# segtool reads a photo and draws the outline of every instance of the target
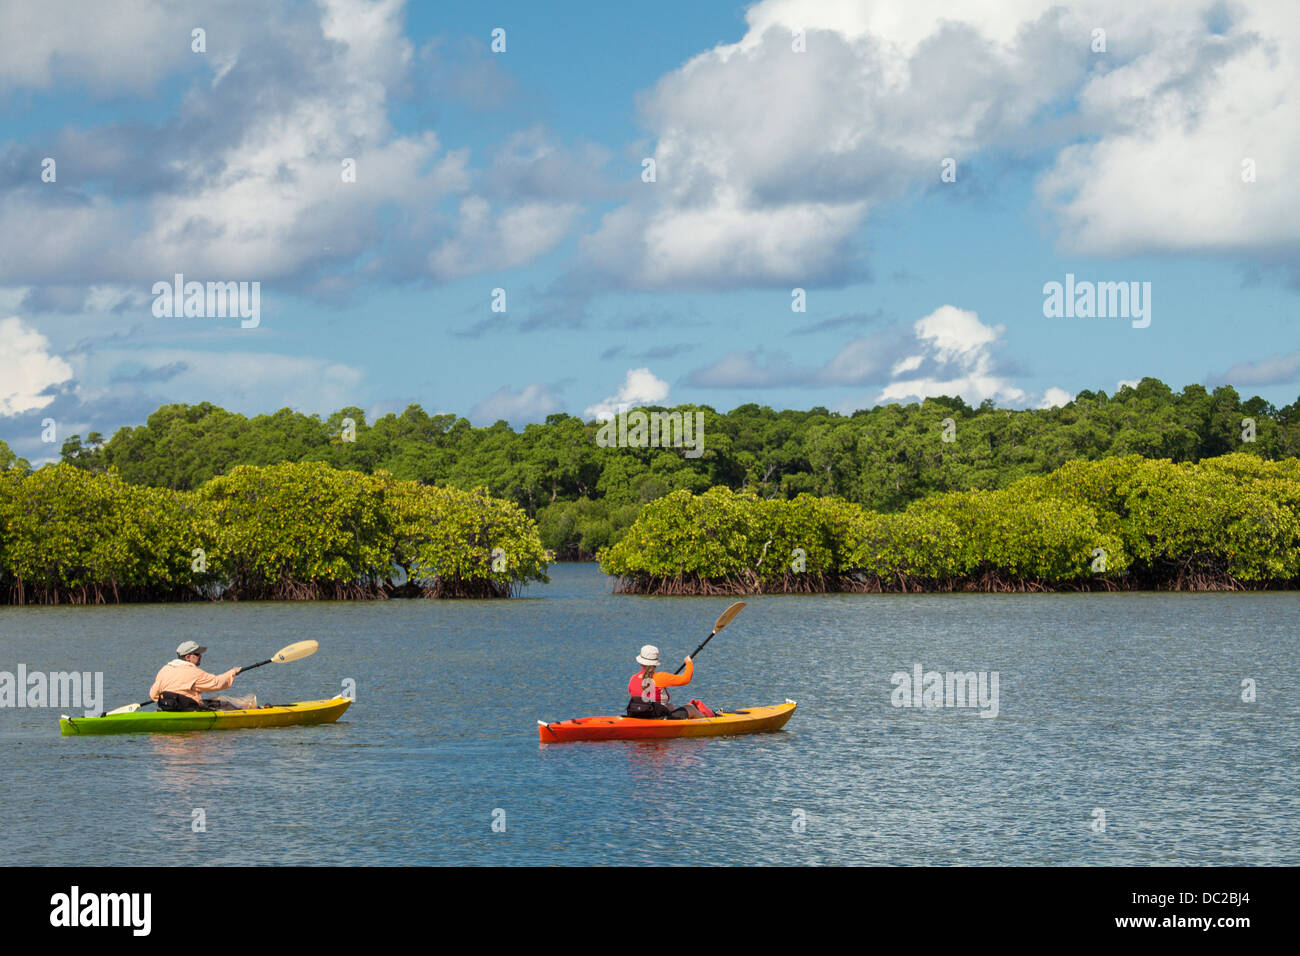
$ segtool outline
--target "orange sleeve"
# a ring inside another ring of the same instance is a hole
[[[659,688],[668,687],[685,686],[691,682],[693,675],[693,661],[686,663],[684,673],[679,675],[661,671],[657,671],[654,676],[655,683]]]

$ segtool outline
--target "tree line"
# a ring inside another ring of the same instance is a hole
[[[1190,385],[1177,392],[1154,377],[1114,393],[1084,391],[1062,408],[1016,410],[997,408],[991,400],[973,408],[960,398],[940,397],[906,405],[890,404],[845,415],[819,408],[779,411],[749,403],[724,414],[700,405],[678,405],[673,411],[703,413],[703,453],[694,458],[681,447],[607,447],[596,442],[599,424],[560,413],[517,431],[504,422],[474,428],[463,416],[427,413],[417,405],[368,423],[361,408],[347,407],[324,419],[287,410],[249,418],[209,404],[161,406],[143,425],[122,428],[106,441],[101,435],[73,436],[63,443],[60,459],[71,467],[100,475],[113,468],[127,483],[187,492],[241,464],[317,461],[360,473],[388,472],[399,480],[486,492],[513,502],[538,523],[543,544],[563,559],[587,558],[622,539],[644,505],[679,489],[698,494],[717,486],[771,500],[792,500],[802,494],[839,498],[882,513],[895,513],[930,495],[952,491],[1001,489],[1027,476],[1046,474],[1070,461],[1132,455],[1187,463],[1238,451],[1273,460],[1300,455],[1300,400],[1279,409],[1257,396],[1243,401],[1234,388]],[[0,442],[0,467],[19,464]]]
[[[1300,586],[1300,460],[1267,461],[1256,455],[1236,453],[1192,463],[1145,459],[1135,455],[1069,463],[1045,475],[1022,478],[1004,488],[940,493],[915,502],[900,512],[880,513],[843,500],[802,495],[791,500],[768,499],[719,487],[698,495],[678,490],[647,505],[625,536],[599,554],[602,570],[618,577],[618,590],[627,593],[678,594],[851,591],[1130,589],[1228,590]]]
[[[266,466],[238,465],[190,490],[128,483],[114,469],[101,474],[62,463],[27,472],[15,467],[0,472],[0,603],[38,604],[211,599],[281,599],[509,596],[529,580],[544,580],[551,556],[542,545],[534,523],[516,504],[473,491],[427,486],[379,471],[372,475],[337,469],[323,462],[285,462]]]

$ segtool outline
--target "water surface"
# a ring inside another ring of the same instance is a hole
[[[334,696],[347,678],[356,682],[357,701],[337,725],[271,730],[84,738],[57,736],[58,709],[0,709],[0,859],[7,864],[862,864],[1300,864],[1300,798],[1296,744],[1300,723],[1297,594],[853,595],[758,597],[701,655],[689,696],[730,707],[798,700],[795,717],[780,734],[668,742],[538,745],[535,720],[620,712],[638,646],[654,642],[676,661],[705,637],[728,599],[616,597],[591,565],[565,565],[515,600],[252,603],[0,609],[0,670],[103,670],[108,707],[143,699],[157,669],[185,638],[207,644],[210,671],[253,662],[294,640],[318,639],[322,650],[303,662],[259,668],[234,685],[269,703]],[[890,676],[920,663],[929,671],[998,671],[1000,715],[990,720],[969,709],[919,710],[892,707]],[[1258,700],[1243,703],[1241,681],[1257,681]],[[1106,812],[1105,833],[1091,828],[1096,808]],[[205,833],[191,827],[199,807],[207,818]],[[494,811],[504,811],[505,832],[493,832]]]

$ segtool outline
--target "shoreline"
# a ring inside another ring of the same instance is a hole
[[[991,574],[976,578],[927,579],[898,575],[888,578],[860,575],[819,575],[789,576],[798,580],[724,579],[670,579],[658,581],[637,581],[615,576],[614,594],[643,596],[730,596],[765,595],[982,593],[986,594],[1155,592],[1160,593],[1217,593],[1300,590],[1300,580],[1245,582],[1226,576],[1197,575],[1171,581],[1134,581],[1133,577],[1088,579],[1051,582],[1033,579],[1002,577]]]

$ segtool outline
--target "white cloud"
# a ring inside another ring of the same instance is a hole
[[[907,372],[914,371],[920,367],[924,360],[924,355],[913,355],[902,359],[895,363],[890,372],[891,376],[896,377]]]
[[[968,367],[982,367],[988,360],[988,348],[1004,331],[1002,326],[992,327],[982,324],[975,312],[945,305],[917,321],[914,326],[918,340],[929,345],[932,356],[941,363],[959,363]]]
[[[184,6],[153,0],[121,0],[110,5],[94,0],[61,0],[56,9],[42,0],[6,0],[0,6],[0,86],[22,86],[46,90],[59,78],[80,80],[92,95],[105,96],[122,92],[146,92],[162,76],[188,62],[203,63],[190,49],[190,31],[197,26],[195,13]],[[249,22],[252,6],[242,9],[229,4],[203,12],[203,26],[213,34],[213,44],[243,32],[240,24]]]
[[[884,387],[877,398],[877,402],[897,401],[909,398],[921,399],[943,395],[959,395],[975,405],[990,397],[1001,401],[1024,402],[1025,392],[994,372],[993,348],[1004,331],[1004,327],[984,325],[975,312],[944,305],[913,324],[916,339],[921,347],[921,361],[907,360],[908,372],[927,366],[927,372],[921,376],[893,381]]]
[[[1300,152],[1300,123],[1294,121],[1300,97],[1300,36],[1293,4],[1268,0],[1214,5],[1158,0],[1136,5],[1127,0],[978,0],[957,4],[942,0],[766,0],[749,8],[743,39],[705,51],[663,77],[641,102],[642,120],[655,136],[656,183],[641,185],[638,197],[608,214],[581,246],[586,264],[631,287],[712,286],[847,281],[862,274],[855,237],[874,208],[914,187],[937,183],[940,161],[953,156],[961,165],[994,150],[1057,151],[1036,187],[1071,250],[1093,253],[1194,250],[1287,254],[1300,240],[1300,178],[1291,175],[1290,158]],[[1256,159],[1257,182],[1241,183],[1241,161]],[[1107,31],[1107,52],[1089,49],[1095,27]],[[806,31],[806,53],[791,51],[791,30]]]
[[[1235,20],[1222,36],[1209,32],[1201,5],[1174,5],[1160,13],[1133,5],[1160,32],[1137,26],[1138,56],[1112,69],[1095,73],[1079,96],[1082,122],[1101,134],[1095,141],[1064,148],[1038,183],[1038,193],[1055,214],[1068,250],[1090,254],[1118,254],[1154,251],[1221,251],[1262,253],[1300,243],[1300,180],[1292,173],[1293,157],[1300,152],[1300,28],[1294,3],[1258,1],[1220,5]],[[1256,182],[1242,182],[1245,159],[1254,160]]]
[[[628,370],[624,382],[615,394],[604,399],[600,402],[585,409],[584,415],[587,419],[606,420],[612,419],[615,415],[637,405],[664,404],[669,394],[669,387],[667,383],[653,375],[647,367]]]
[[[587,265],[606,274],[623,274],[624,282],[639,288],[682,287],[708,288],[733,285],[808,282],[828,274],[829,268],[843,266],[852,255],[847,244],[865,212],[865,204],[797,203],[766,209],[748,203],[732,189],[719,188],[704,204],[675,206],[664,209],[622,207],[605,216],[597,233],[584,237],[579,247]]]
[[[1038,406],[1041,409],[1047,409],[1064,406],[1073,400],[1073,396],[1067,391],[1058,387],[1050,387],[1045,392]]]
[[[48,340],[38,332],[23,323],[20,318],[14,316],[0,320],[0,416],[12,416],[43,408],[50,404],[54,398],[44,393],[72,379],[73,369],[65,360],[51,352]]]
[[[238,18],[258,25],[229,31],[223,19],[206,19],[208,54],[189,54],[189,26],[178,29],[171,5],[133,3],[126,16],[144,39],[113,41],[115,26],[96,37],[119,61],[145,60],[156,35],[213,71],[214,83],[191,87],[181,110],[156,133],[110,126],[66,133],[66,149],[86,148],[98,164],[81,174],[112,184],[105,189],[46,191],[30,184],[0,192],[0,281],[18,284],[147,283],[181,272],[199,279],[298,280],[322,291],[345,284],[354,264],[359,278],[387,272],[447,279],[522,265],[558,244],[580,210],[575,201],[503,200],[492,207],[476,194],[469,150],[447,150],[433,131],[396,134],[389,119],[390,93],[410,80],[413,51],[403,32],[402,0],[322,0],[318,6],[276,8],[270,15]],[[38,15],[25,3],[20,13],[3,14],[40,34],[35,45],[51,45],[44,67],[23,68],[26,83],[63,82],[79,75],[71,57],[106,15],[89,16],[68,30],[42,6]],[[170,163],[138,155],[166,133]],[[438,204],[461,195],[459,216],[447,221]],[[342,181],[343,159],[355,160],[355,182]]]
[[[477,273],[506,269],[521,265],[554,248],[568,231],[580,208],[576,204],[536,202],[528,202],[494,213],[488,201],[477,195],[461,200],[456,232],[449,238],[438,244],[428,257],[429,271],[439,279],[449,280]]]
[[[944,156],[967,156],[1018,131],[1036,112],[1078,82],[1087,63],[1083,49],[1069,57],[1067,30],[1052,17],[1037,25],[1029,21],[1049,3],[979,4],[980,9],[907,0],[861,4],[815,0],[770,0],[747,11],[748,29],[740,42],[705,51],[663,78],[642,101],[643,120],[655,134],[656,183],[643,185],[643,197],[609,214],[582,248],[590,264],[632,285],[784,283],[849,277],[860,270],[853,239],[872,207],[919,182],[936,180]],[[807,31],[807,53],[791,52],[791,31],[794,26]]]

